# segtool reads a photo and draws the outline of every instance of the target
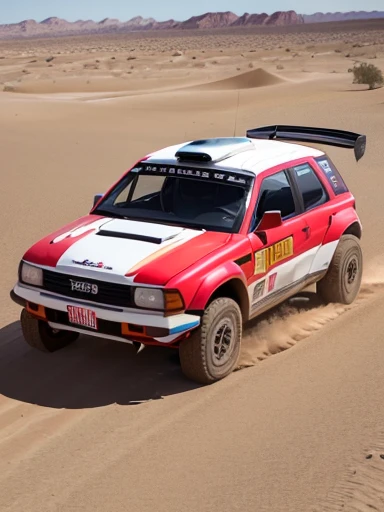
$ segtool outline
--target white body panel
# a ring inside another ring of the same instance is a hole
[[[340,240],[336,240],[320,247],[313,261],[311,266],[310,273],[319,272],[328,268],[330,264],[338,244]]]
[[[142,326],[166,328],[170,330],[170,335],[165,337],[157,338],[161,342],[168,343],[172,341],[184,332],[186,332],[196,327],[200,324],[200,317],[196,315],[183,314],[173,315],[165,318],[161,312],[147,312],[130,308],[124,308],[113,306],[93,303],[61,296],[50,292],[41,291],[24,285],[16,284],[14,288],[15,294],[28,301],[58,311],[67,312],[67,306],[80,306],[91,310],[95,312],[98,319],[101,319],[119,323],[130,323]],[[84,328],[73,326],[73,330],[84,332]],[[93,332],[87,331],[92,336]]]
[[[309,157],[316,157],[323,156],[324,152],[314,148],[297,144],[273,140],[251,139],[250,150],[240,152],[222,161],[217,162],[219,167],[232,169],[242,169],[250,171],[257,175],[274,166],[281,165],[293,160]],[[178,150],[193,141],[184,142],[184,143],[168,147],[152,153],[148,157],[147,163],[156,162],[164,160],[173,161],[174,165],[178,163],[175,154]],[[223,154],[228,153],[232,146],[223,147]]]
[[[289,288],[311,276],[326,271],[337,247],[338,241],[334,241],[323,246],[318,246],[288,261],[277,266],[260,279],[256,281],[248,288],[248,292],[250,307],[250,311],[254,310],[258,302],[263,301],[271,295],[282,291]],[[253,296],[257,290],[257,296]],[[271,282],[271,287],[268,286]]]
[[[73,243],[61,256],[56,265],[55,271],[63,273],[98,279],[116,283],[127,284],[133,282],[134,276],[125,277],[125,275],[146,259],[154,256],[159,252],[163,253],[168,247],[171,251],[176,245],[180,245],[205,233],[201,231],[145,222],[139,222],[128,220],[112,219],[106,218],[74,231],[60,236],[56,241],[69,237],[74,237],[84,233],[91,232]],[[140,235],[163,239],[162,243],[157,243],[127,238],[101,236],[96,233],[109,230],[119,233],[136,236]],[[85,260],[94,264],[103,263],[100,267],[84,264]]]

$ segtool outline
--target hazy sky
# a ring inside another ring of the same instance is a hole
[[[27,19],[35,19],[39,21],[51,16],[55,16],[72,21],[79,19],[91,19],[98,21],[107,17],[127,20],[135,16],[153,17],[159,21],[172,18],[178,20],[184,20],[191,16],[201,14],[208,11],[231,11],[241,15],[245,12],[257,13],[266,12],[270,14],[275,11],[292,9],[302,14],[310,14],[317,10],[324,12],[359,10],[384,10],[384,0],[324,0],[315,3],[307,0],[269,0],[265,2],[254,0],[196,0],[192,1],[182,0],[148,0],[140,2],[131,0],[12,0],[0,0],[0,24],[17,22]]]

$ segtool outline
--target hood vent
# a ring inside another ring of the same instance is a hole
[[[151,243],[156,244],[161,244],[166,241],[174,237],[175,235],[170,236],[161,238],[149,235],[142,234],[126,233],[117,231],[103,230],[97,233],[98,236],[102,236],[109,237],[126,239],[139,241]]]
[[[96,235],[101,236],[126,239],[139,241],[156,244],[161,244],[181,234],[185,230],[182,227],[170,226],[160,224],[129,220],[113,219],[101,226]]]

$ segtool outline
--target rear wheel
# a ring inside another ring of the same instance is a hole
[[[44,352],[53,352],[61,349],[73,342],[79,337],[79,334],[74,332],[57,330],[51,328],[48,323],[37,319],[34,317],[23,308],[20,319],[22,331],[25,341],[32,347]]]
[[[333,257],[326,275],[317,284],[317,292],[325,303],[332,303],[351,304],[356,298],[360,290],[363,268],[363,257],[359,239],[352,235],[343,235],[340,240]]]
[[[242,333],[242,317],[240,308],[236,302],[229,298],[218,298],[211,303],[204,312],[200,328],[193,333],[191,337],[183,341],[180,345],[179,351],[182,370],[186,377],[200,384],[209,384],[222,379],[230,374],[235,368],[239,357]]]

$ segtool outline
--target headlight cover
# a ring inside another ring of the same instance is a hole
[[[183,299],[178,290],[172,290],[152,288],[142,288],[140,287],[135,289],[134,296],[134,301],[137,307],[145,309],[159,310],[167,313],[178,312],[184,309],[184,304]]]
[[[42,269],[29,264],[24,262],[21,264],[20,275],[20,279],[23,283],[28,284],[35,286],[43,286],[43,271]]]
[[[147,288],[136,288],[134,294],[134,300],[137,307],[148,309],[164,310],[164,306],[165,304],[163,291],[161,289]]]

